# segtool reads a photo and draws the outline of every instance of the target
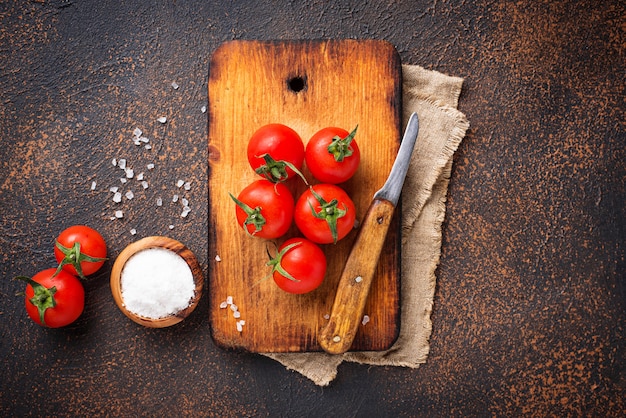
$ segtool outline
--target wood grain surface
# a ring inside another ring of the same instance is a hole
[[[249,138],[262,125],[281,122],[297,131],[305,143],[317,131],[327,126],[338,126],[350,131],[358,124],[356,139],[361,151],[361,165],[354,177],[342,185],[353,199],[357,210],[357,221],[361,220],[375,193],[385,182],[397,153],[400,139],[401,74],[399,57],[394,47],[387,42],[346,40],[339,41],[262,42],[254,41],[237,41],[224,44],[213,53],[209,83],[209,148],[210,254],[219,255],[220,261],[212,261],[209,275],[210,319],[213,337],[219,346],[257,352],[283,352],[320,351],[317,335],[331,309],[339,278],[357,231],[353,231],[337,244],[322,245],[329,264],[325,280],[317,290],[305,295],[291,295],[279,289],[269,276],[267,249],[298,233],[294,226],[283,239],[273,242],[251,237],[234,221],[235,205],[228,194],[236,195],[251,182],[259,178],[249,166],[245,153]],[[389,347],[396,338],[399,325],[399,222],[396,216],[375,276],[366,311],[372,320],[367,325],[360,327],[353,346],[354,350],[379,350]],[[219,307],[231,295],[245,322],[242,332],[238,330],[232,310]],[[296,198],[306,187],[303,182],[294,181],[289,184]],[[312,177],[305,167],[304,174],[312,182]]]

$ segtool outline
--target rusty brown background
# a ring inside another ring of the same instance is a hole
[[[626,157],[625,97],[626,9],[621,1],[339,1],[259,1],[251,2],[71,0],[34,1],[0,1],[0,248],[2,265],[0,291],[0,415],[5,416],[512,416],[620,416],[626,412],[624,241]],[[86,283],[87,307],[79,321],[64,330],[40,329],[25,316],[22,299],[14,296],[23,287],[10,278],[54,265],[51,242],[63,228],[77,222],[91,225],[103,232],[113,259],[130,241],[153,234],[167,234],[189,245],[207,272],[207,119],[205,113],[209,56],[221,42],[233,39],[308,39],[315,38],[376,38],[394,43],[404,62],[466,78],[459,106],[472,125],[455,159],[443,237],[443,250],[434,305],[431,350],[427,363],[416,370],[343,364],[336,381],[325,389],[261,356],[218,350],[209,337],[207,297],[189,319],[168,330],[145,329],[126,319],[114,304],[107,282],[112,262]],[[116,207],[108,188],[119,183],[120,171],[111,165],[111,158],[126,158],[137,171],[146,171],[149,189],[135,188],[135,199],[122,202],[123,220],[109,220]],[[179,218],[179,207],[168,201],[179,178],[191,182],[189,217]],[[132,145],[132,131],[139,126],[151,140],[151,151]],[[168,202],[158,209],[153,201],[160,195]],[[155,170],[139,168],[155,162]]]

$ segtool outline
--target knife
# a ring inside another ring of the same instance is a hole
[[[410,117],[396,158],[388,178],[382,188],[376,192],[361,224],[359,231],[340,277],[337,291],[328,323],[320,332],[318,341],[323,350],[332,354],[341,354],[347,351],[351,346],[360,323],[371,284],[387,234],[395,208],[398,202],[418,133],[419,125],[417,114],[413,113]]]

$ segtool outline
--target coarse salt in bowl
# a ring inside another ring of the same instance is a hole
[[[171,238],[159,236],[153,236],[136,241],[125,248],[117,258],[113,266],[111,276],[111,287],[114,300],[122,312],[133,321],[146,327],[159,328],[170,326],[180,322],[194,310],[201,296],[204,279],[195,255],[185,245]]]

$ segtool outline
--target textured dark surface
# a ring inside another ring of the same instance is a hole
[[[620,1],[487,1],[339,2],[235,2],[231,6],[199,1],[24,1],[0,2],[0,192],[2,281],[0,285],[0,416],[148,416],[152,415],[291,416],[452,416],[483,415],[622,416],[626,410],[626,301],[624,238],[626,158],[625,94],[626,10]],[[207,152],[206,90],[209,56],[222,41],[233,39],[354,38],[386,39],[396,46],[404,62],[466,78],[459,106],[472,125],[455,158],[434,307],[431,352],[427,363],[416,370],[343,364],[332,386],[321,388],[267,358],[218,350],[209,338],[207,298],[186,321],[171,329],[147,330],[127,320],[115,306],[107,282],[112,262],[86,283],[87,307],[82,317],[69,328],[55,331],[38,328],[26,317],[13,275],[33,273],[54,263],[51,249],[54,236],[71,223],[87,223],[102,231],[113,258],[131,241],[151,234],[165,234],[186,243],[207,270]],[[107,188],[120,184],[121,171],[109,163],[112,158],[126,158],[137,171],[145,171],[150,187],[143,191],[134,179],[135,199],[118,204],[126,211],[123,220],[109,220],[116,207]],[[191,181],[189,217],[179,218],[180,206],[170,203],[178,179]],[[150,152],[132,144],[134,128],[141,128],[154,147]],[[161,195],[167,203],[158,209],[153,201]],[[151,161],[157,166],[149,172],[142,167]],[[164,126],[156,121],[160,115],[169,118]]]

